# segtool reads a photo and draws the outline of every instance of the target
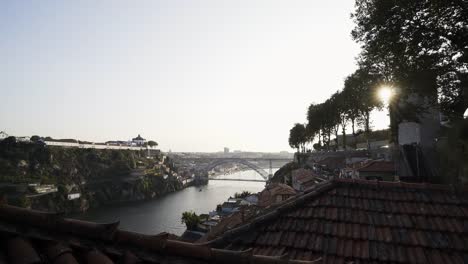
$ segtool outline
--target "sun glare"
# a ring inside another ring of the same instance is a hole
[[[393,95],[393,89],[390,87],[381,87],[378,93],[379,98],[386,104],[388,104],[391,99]]]

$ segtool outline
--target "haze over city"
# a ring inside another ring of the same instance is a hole
[[[162,150],[183,151],[221,151],[224,146],[234,149],[257,151],[274,151],[291,150],[287,140],[290,129],[295,122],[306,122],[305,113],[310,102],[321,102],[343,87],[343,79],[356,69],[355,58],[359,52],[359,46],[351,38],[353,1],[227,1],[214,0],[210,1],[79,1],[7,1],[0,3],[0,31],[4,37],[0,43],[0,87],[3,101],[0,105],[0,129],[14,135],[38,135],[56,138],[75,138],[92,141],[125,140],[140,134],[146,138],[157,140]],[[375,129],[389,126],[384,112],[372,120]]]

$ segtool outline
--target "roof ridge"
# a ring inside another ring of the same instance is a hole
[[[375,160],[372,160],[368,162],[363,164],[363,165],[357,168],[356,169],[356,170],[360,170],[361,169],[366,168],[375,163]]]
[[[335,178],[333,181],[340,184],[359,184],[372,186],[387,187],[399,187],[409,189],[427,189],[431,190],[450,191],[456,191],[456,188],[451,184],[436,184],[424,182],[425,183],[416,183],[397,181],[391,181],[368,180],[362,179]]]
[[[171,254],[186,258],[194,258],[211,262],[220,263],[256,263],[260,261],[263,263],[270,263],[287,264],[285,263],[310,264],[315,263],[315,261],[303,261],[283,259],[279,256],[274,257],[270,256],[254,255],[252,250],[237,251],[212,248],[209,243],[190,243],[172,239],[169,239],[169,234],[164,232],[156,235],[149,235],[118,229],[119,221],[111,223],[98,223],[68,218],[62,218],[59,214],[27,209],[5,204],[0,204],[0,222],[12,224],[28,225],[39,231],[22,234],[20,229],[15,229],[14,233],[25,236],[27,238],[36,238],[43,239],[43,234],[47,234],[47,239],[53,241],[52,237],[59,236],[64,233],[71,234],[82,240],[72,239],[70,243],[77,243],[81,246],[89,244],[78,241],[90,241],[102,240],[95,245],[107,244],[106,249],[110,249],[109,247],[126,245],[140,248],[153,253]],[[136,257],[145,258],[146,254]]]
[[[251,227],[263,222],[273,219],[279,215],[277,214],[290,210],[303,203],[310,198],[319,195],[333,187],[335,183],[332,181],[325,181],[318,184],[314,187],[307,189],[304,193],[296,195],[276,206],[265,211],[256,217],[247,222],[227,231],[222,235],[212,240],[208,241],[204,244],[212,245],[216,245],[230,240],[233,235],[246,231]]]

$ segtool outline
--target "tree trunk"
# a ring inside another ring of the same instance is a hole
[[[367,111],[365,113],[365,132],[368,134],[370,131],[370,113],[371,112]]]
[[[342,130],[343,140],[342,144],[343,142],[343,149],[346,150],[346,129],[344,125],[342,125]]]
[[[318,142],[320,146],[321,146],[321,135],[322,131],[323,130],[319,129],[319,134],[318,132],[319,140]]]
[[[339,125],[337,125],[334,127],[335,137],[335,148],[338,149],[339,144],[338,137]]]
[[[367,149],[370,150],[369,136],[370,132],[370,113],[371,112],[367,111],[365,113],[365,133],[366,137]]]

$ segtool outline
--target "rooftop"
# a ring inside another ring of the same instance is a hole
[[[366,164],[364,164],[360,169],[359,167],[358,171],[363,172],[395,172],[395,166],[393,162],[389,161],[385,161],[379,160],[381,161],[375,160],[377,161],[371,161]]]
[[[289,185],[278,183],[271,183],[261,192],[259,193],[258,204],[260,206],[268,206],[273,204],[277,201],[275,199],[277,195],[282,195],[291,196],[296,195],[296,191],[291,187]]]
[[[309,179],[312,177],[318,176],[314,172],[314,171],[310,169],[299,168],[299,169],[294,170],[290,173],[292,173],[292,177],[296,178],[294,179],[300,181],[304,179]]]
[[[339,179],[323,183],[301,195],[287,201],[273,209],[225,233],[212,241],[214,247],[240,251],[252,248],[254,254],[274,256],[285,256],[290,259],[314,261],[321,263],[468,263],[468,193],[456,190],[450,186]]]
[[[140,136],[140,135],[139,133],[137,137],[132,139],[133,141],[140,140],[146,140]]]
[[[189,243],[180,241],[168,234],[146,235],[120,230],[117,223],[101,224],[63,218],[55,214],[41,212],[0,204],[0,264],[5,259],[12,263],[212,263],[447,263],[468,263],[468,193],[464,190],[445,185],[439,185],[338,179],[319,184],[302,194],[269,208],[228,230],[207,243]]]
[[[0,204],[0,263],[98,263],[102,264],[115,263],[129,264],[134,263],[177,263],[181,264],[190,263],[303,263],[301,262],[291,262],[275,257],[253,255],[251,250],[242,252],[212,248],[207,244],[196,244],[179,241],[169,234],[163,233],[156,235],[147,235],[121,230],[118,222],[114,223],[102,224],[71,219],[62,218],[55,214],[25,209],[4,204]]]

